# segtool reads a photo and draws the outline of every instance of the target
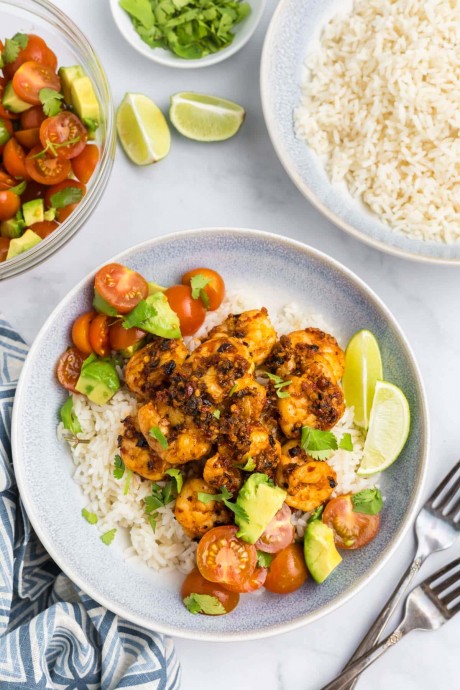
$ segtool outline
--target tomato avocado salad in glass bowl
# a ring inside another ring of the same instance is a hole
[[[66,16],[46,0],[25,1],[19,4],[1,0],[2,36],[0,40],[0,279],[17,274],[46,258],[67,240],[90,215],[101,195],[111,170],[115,138],[109,89],[103,70],[87,40]]]

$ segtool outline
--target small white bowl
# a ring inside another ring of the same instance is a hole
[[[153,61],[166,66],[187,69],[204,67],[216,64],[230,57],[240,50],[250,39],[261,19],[266,5],[266,0],[246,0],[251,6],[251,14],[234,28],[235,38],[229,46],[215,53],[196,60],[188,60],[177,56],[170,51],[162,48],[150,48],[137,33],[127,12],[120,7],[119,0],[110,0],[110,6],[114,20],[121,34],[132,47],[147,58]]]

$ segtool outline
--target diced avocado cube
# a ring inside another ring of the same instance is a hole
[[[340,563],[343,560],[335,546],[333,530],[327,525],[320,520],[313,520],[307,527],[304,538],[304,554],[307,567],[314,580],[318,583],[322,583]]]
[[[61,81],[61,85],[65,103],[68,105],[72,105],[71,87],[74,81],[79,78],[86,77],[85,72],[83,68],[79,65],[67,67],[61,67],[58,72]]]
[[[249,520],[244,520],[238,515],[235,516],[235,521],[239,528],[237,536],[243,540],[253,544],[258,540],[283,504],[287,493],[282,489],[274,485],[269,479],[267,475],[260,473],[254,473],[245,482],[238,495],[236,503],[244,510]]]
[[[93,402],[100,405],[103,405],[110,400],[120,387],[119,379],[114,365],[111,361],[98,359],[93,353],[84,361],[80,375],[76,385],[76,390],[85,395]]]
[[[0,222],[0,235],[7,238],[14,239],[20,237],[23,233],[26,226],[23,220],[15,218]]]
[[[77,115],[83,120],[87,119],[99,122],[100,120],[100,107],[91,81],[89,77],[86,76],[75,79],[72,83],[71,88],[71,103]]]
[[[11,240],[9,247],[7,256],[7,260],[14,258],[20,254],[29,250],[42,241],[42,240],[36,233],[29,229],[27,229],[24,234],[20,237]]]
[[[19,98],[16,94],[13,88],[12,82],[10,81],[5,88],[2,101],[3,106],[8,110],[14,113],[21,113],[31,108],[33,106],[29,103],[27,103]]]
[[[44,220],[47,221],[54,221],[56,216],[56,210],[55,208],[51,208],[44,212]]]
[[[23,204],[22,209],[24,220],[26,226],[30,226],[34,224],[34,223],[43,222],[44,218],[44,204],[43,199],[37,199],[29,201]]]

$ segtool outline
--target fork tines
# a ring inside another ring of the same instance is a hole
[[[445,616],[449,618],[460,611],[460,558],[457,558],[425,580],[422,585],[422,589],[429,595],[432,600],[434,599],[437,606],[441,608]]]
[[[442,513],[443,517],[450,517],[454,520],[460,510],[460,460],[441,482],[426,503],[426,507],[438,513]]]

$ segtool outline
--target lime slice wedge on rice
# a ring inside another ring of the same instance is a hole
[[[410,411],[408,402],[403,392],[396,385],[383,381],[377,381],[372,409],[370,417],[369,427],[363,450],[363,457],[357,473],[360,476],[369,476],[380,472],[388,468],[399,456],[406,442],[410,428]]]
[[[236,134],[244,121],[245,111],[243,107],[231,101],[222,98],[189,92],[181,92],[172,96],[169,114],[171,122],[181,134],[193,140],[207,142],[222,141],[230,138]]]
[[[120,141],[128,157],[137,165],[142,166],[154,163],[165,157],[169,153],[171,140],[170,131],[164,115],[155,103],[145,95],[137,93],[127,93],[117,110],[116,125]]]
[[[357,425],[365,429],[369,427],[369,422],[376,384],[377,380],[383,379],[383,371],[380,351],[378,343],[374,335],[369,330],[361,330],[353,335],[348,344],[345,353],[345,368],[343,378],[343,387],[347,406],[354,406],[354,420]]]

